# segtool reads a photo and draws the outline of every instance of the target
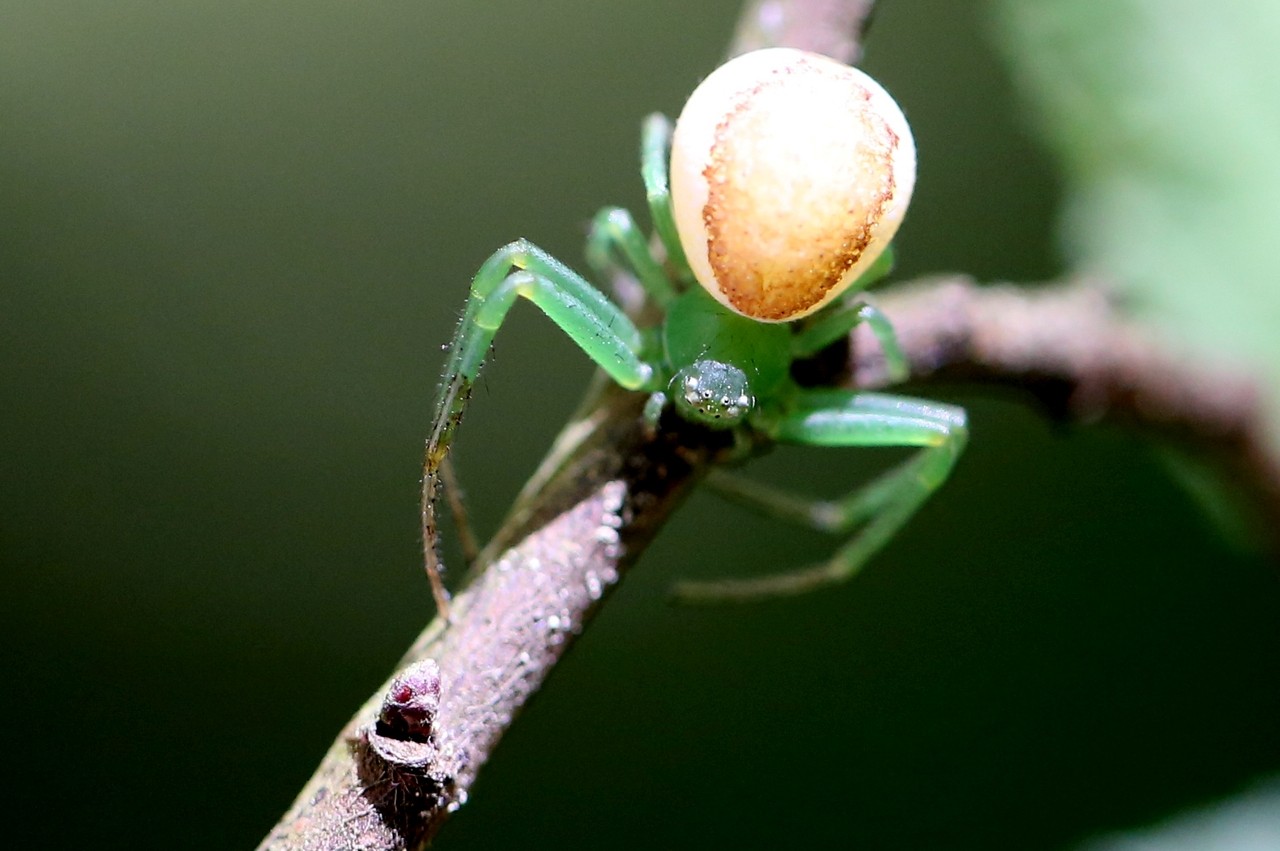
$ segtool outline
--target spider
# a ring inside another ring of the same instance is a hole
[[[636,279],[663,316],[653,327],[641,327],[578,273],[523,238],[498,249],[478,270],[449,352],[424,459],[421,511],[425,561],[438,608],[448,611],[438,558],[435,502],[451,442],[491,343],[516,298],[527,298],[550,318],[619,386],[649,395],[643,414],[654,429],[665,409],[711,429],[739,430],[744,445],[763,439],[782,443],[836,447],[903,446],[921,449],[902,464],[835,502],[811,500],[719,474],[710,481],[738,502],[832,533],[856,533],[826,561],[804,569],[754,578],[681,583],[675,593],[684,600],[743,600],[803,592],[850,577],[896,533],[949,474],[967,439],[966,412],[950,405],[883,393],[798,386],[789,373],[793,361],[812,356],[864,321],[876,335],[894,379],[906,378],[906,362],[887,317],[858,294],[888,271],[888,247],[907,209],[915,179],[915,147],[906,119],[892,98],[865,73],[822,56],[782,47],[740,55],[713,72],[694,90],[674,128],[661,114],[646,119],[642,132],[641,169],[654,229],[667,263],[656,258],[646,235],[626,210],[605,207],[593,221],[587,245],[587,260],[600,276],[620,267]]]

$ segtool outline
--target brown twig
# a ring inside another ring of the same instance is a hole
[[[503,529],[517,542],[487,564],[453,600],[448,626],[437,618],[401,661],[400,671],[430,660],[435,694],[427,718],[397,725],[387,715],[413,697],[402,681],[382,687],[350,720],[285,818],[260,847],[264,849],[420,848],[464,800],[473,779],[514,717],[562,655],[602,597],[642,551],[668,513],[725,444],[723,437],[673,421],[655,432],[645,427],[639,412],[644,398],[607,387],[589,415],[569,428],[544,468],[538,499]],[[403,735],[404,726],[415,726],[414,736]]]
[[[849,64],[856,64],[861,57],[862,37],[869,22],[875,0],[749,0],[740,18],[729,54],[734,55],[769,46],[788,46],[826,55]]]
[[[709,433],[671,421],[651,435],[639,421],[640,398],[609,390],[586,418],[571,427],[540,473],[537,494],[503,531],[513,546],[491,562],[456,599],[451,627],[432,624],[406,656],[400,669],[429,658],[440,666],[441,696],[431,742],[392,753],[377,731],[381,691],[350,722],[291,811],[262,848],[414,848],[432,835],[466,790],[521,705],[532,695],[609,586],[633,563],[679,499],[724,448]],[[1264,439],[1264,419],[1255,386],[1248,376],[1178,356],[1149,339],[1137,325],[1119,319],[1101,290],[1081,283],[1042,288],[980,287],[960,276],[906,284],[879,294],[879,302],[893,322],[916,379],[978,381],[1026,392],[1060,417],[1083,423],[1107,418],[1213,452],[1272,521],[1280,516],[1280,464]],[[859,328],[852,341],[851,384],[861,388],[881,387],[888,382],[874,337]]]
[[[880,304],[890,316],[911,363],[912,377],[993,384],[1031,394],[1052,416],[1082,423],[1105,421],[1133,428],[1212,460],[1241,502],[1276,553],[1280,547],[1280,457],[1270,439],[1266,409],[1256,378],[1237,366],[1217,364],[1199,354],[1179,352],[1156,340],[1148,329],[1119,317],[1104,290],[1085,281],[1035,288],[978,285],[960,275],[901,285],[881,296]],[[888,377],[870,332],[860,328],[854,335],[853,385],[866,388],[884,385]]]

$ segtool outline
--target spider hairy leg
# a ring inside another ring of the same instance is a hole
[[[440,470],[441,481],[455,533],[458,538],[464,563],[469,566],[474,563],[480,552],[480,546],[471,524],[469,512],[466,505],[466,500],[455,465],[450,457],[446,456],[442,462]]]

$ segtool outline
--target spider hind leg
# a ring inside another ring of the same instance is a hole
[[[965,411],[952,406],[884,394],[825,390],[804,392],[797,407],[779,420],[774,438],[782,442],[832,447],[917,446],[921,449],[905,462],[839,500],[825,501],[806,498],[721,473],[711,476],[710,485],[724,496],[757,511],[834,534],[855,534],[826,561],[794,571],[742,579],[679,582],[671,591],[675,601],[685,603],[747,602],[803,593],[851,578],[899,531],[949,475],[968,438]]]

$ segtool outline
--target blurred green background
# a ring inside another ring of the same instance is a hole
[[[434,382],[471,274],[494,247],[522,235],[577,264],[588,216],[606,202],[642,207],[636,155],[639,119],[653,109],[672,113],[724,53],[738,0],[597,2],[117,2],[0,0],[0,658],[9,790],[0,804],[7,847],[251,848],[284,810],[350,713],[383,678],[431,612],[416,543],[416,475]],[[1280,769],[1280,589],[1273,566],[1227,549],[1136,436],[1107,429],[1050,426],[1018,400],[957,387],[924,390],[970,406],[974,440],[954,480],[856,583],[804,599],[731,610],[670,610],[661,597],[673,577],[736,573],[820,557],[830,542],[757,520],[701,495],[678,514],[510,734],[438,848],[851,845],[863,848],[1059,848],[1235,792]],[[988,5],[895,0],[880,8],[865,64],[904,104],[922,151],[918,195],[899,242],[903,275],[959,269],[989,280],[1043,280],[1063,271],[1054,236],[1060,184],[1011,88]],[[479,526],[490,530],[585,387],[587,360],[527,307],[505,329],[460,441],[460,461]],[[890,456],[792,451],[767,458],[759,475],[835,494]]]

